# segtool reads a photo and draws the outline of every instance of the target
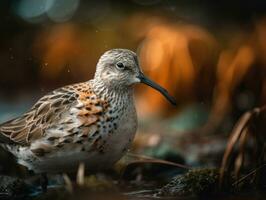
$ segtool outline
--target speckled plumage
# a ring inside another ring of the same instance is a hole
[[[123,49],[115,49],[106,52],[100,59],[97,65],[94,79],[87,82],[79,83],[63,87],[55,90],[41,98],[28,112],[17,118],[6,122],[0,125],[0,140],[1,146],[8,150],[17,157],[19,163],[38,173],[49,172],[75,171],[81,162],[85,163],[86,167],[93,170],[109,167],[115,162],[120,159],[129,147],[134,137],[137,127],[137,119],[133,96],[133,91],[132,84],[141,82],[137,75],[142,73],[139,67],[136,54],[131,51]]]

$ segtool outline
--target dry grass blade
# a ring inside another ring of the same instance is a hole
[[[133,161],[127,165],[138,163],[150,163],[163,164],[177,167],[185,169],[191,169],[191,167],[187,166],[182,164],[176,163],[169,161],[158,159],[152,157],[141,155],[129,153],[126,155],[133,158],[138,160]]]
[[[244,176],[233,183],[232,186],[234,186],[240,183],[250,176],[254,174],[259,170],[260,170],[266,166],[266,164],[263,164],[263,165],[253,170]]]
[[[224,179],[224,174],[226,170],[227,166],[230,162],[230,156],[236,143],[240,137],[243,131],[247,126],[252,116],[252,112],[248,112],[244,114],[240,119],[233,130],[229,139],[228,142],[224,155],[222,160],[222,164],[220,170],[220,185],[221,185]]]
[[[245,148],[248,142],[248,138],[252,139],[253,143],[251,143],[252,145],[253,152],[250,165],[257,167],[258,166],[264,166],[265,160],[265,147],[266,143],[265,139],[266,106],[262,106],[264,107],[254,109],[250,111],[245,113],[240,119],[232,132],[230,137],[228,141],[227,147],[224,154],[220,171],[220,186],[225,183],[225,171],[228,170],[228,178],[233,170],[234,170],[234,175],[237,180],[240,174],[240,170],[244,165],[244,158],[247,152],[246,152]],[[248,174],[247,176],[254,175],[255,179],[259,180],[262,178],[259,174],[261,173],[261,167],[259,167],[253,172]],[[233,150],[238,143],[239,145],[238,151],[234,160],[232,160],[232,156]],[[239,183],[237,181],[233,184]],[[258,180],[258,187],[260,184]]]
[[[245,146],[247,142],[248,130],[249,132],[248,128],[245,128],[240,136],[239,141],[239,155],[237,157],[235,161],[235,171],[236,179],[238,179],[240,171],[241,168],[244,161],[245,150]]]

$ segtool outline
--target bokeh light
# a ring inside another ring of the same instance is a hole
[[[43,22],[41,21],[47,20],[47,17],[53,21],[56,22],[63,22],[68,20],[72,18],[72,17],[75,13],[79,5],[79,0],[45,0],[47,1],[39,0],[21,0],[14,6],[15,8],[15,12],[25,20],[29,22],[36,23]]]

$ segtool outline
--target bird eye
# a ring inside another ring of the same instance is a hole
[[[123,63],[119,62],[116,64],[116,67],[120,70],[125,69],[125,67]]]

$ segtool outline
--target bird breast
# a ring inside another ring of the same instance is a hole
[[[134,106],[128,106],[128,107],[120,116],[117,122],[117,129],[113,131],[115,132],[109,137],[107,144],[107,148],[114,160],[114,162],[118,160],[122,157],[124,153],[126,153],[130,146],[134,138],[137,128],[137,118],[136,111]]]

